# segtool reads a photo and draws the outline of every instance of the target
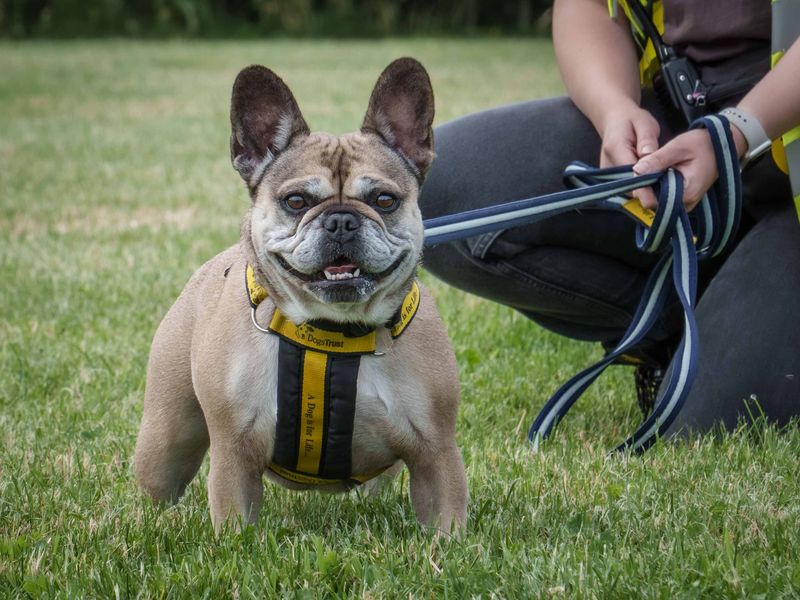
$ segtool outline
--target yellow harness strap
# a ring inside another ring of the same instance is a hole
[[[269,469],[284,479],[300,484],[324,486],[344,483],[348,486],[358,485],[382,473],[388,466],[370,474],[356,475],[351,474],[352,440],[360,356],[376,352],[376,329],[365,330],[353,325],[322,322],[295,324],[275,308],[267,331],[280,337],[278,373],[278,411],[275,446]],[[396,316],[386,325],[394,339],[401,335],[412,321],[419,307],[420,289],[414,281]],[[255,319],[255,310],[268,296],[266,289],[257,283],[253,269],[249,264],[246,270],[246,288]]]

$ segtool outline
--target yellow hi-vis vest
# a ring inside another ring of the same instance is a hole
[[[772,50],[771,63],[773,68],[800,35],[800,0],[772,0],[772,25],[771,40]],[[773,142],[772,153],[776,163],[784,172],[789,174],[791,182],[793,197],[798,214],[800,218],[800,126],[797,126]]]
[[[644,28],[629,8],[627,0],[608,0],[609,14],[615,18],[617,5],[622,8],[630,24],[633,37],[638,48],[640,76],[640,80],[643,87],[652,87],[653,78],[660,69],[660,64],[653,41],[646,35]],[[661,0],[638,0],[649,16],[659,34],[663,35],[664,31],[663,6]]]
[[[800,0],[772,0],[772,24],[771,39],[772,51],[771,62],[772,68],[800,35]],[[652,86],[653,76],[658,72],[660,65],[653,43],[647,36],[643,27],[629,9],[628,0],[608,0],[609,14],[615,18],[617,5],[622,8],[631,25],[632,34],[639,49],[640,60],[639,64],[641,84],[645,87]],[[779,168],[790,176],[793,198],[800,219],[800,125],[773,141],[772,155]],[[631,0],[639,1],[649,15],[657,31],[663,35],[664,29],[664,14],[661,0]]]

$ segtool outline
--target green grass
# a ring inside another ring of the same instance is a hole
[[[254,61],[270,65],[286,78],[313,128],[344,132],[358,126],[373,82],[388,60],[408,53],[421,59],[430,71],[437,96],[439,122],[495,104],[562,92],[548,41],[411,41],[380,42],[158,43],[112,42],[0,44],[0,521],[0,597],[368,597],[796,597],[800,591],[800,434],[763,428],[718,439],[660,445],[641,458],[608,457],[605,452],[637,424],[629,370],[614,368],[590,391],[542,453],[532,454],[523,437],[533,415],[559,383],[600,354],[598,348],[549,335],[511,311],[467,296],[424,276],[436,295],[459,358],[463,396],[458,428],[471,490],[469,533],[463,540],[436,539],[415,523],[404,476],[375,497],[295,494],[269,484],[259,524],[241,534],[213,537],[205,494],[206,464],[180,504],[162,511],[140,497],[133,482],[131,460],[141,409],[147,355],[153,330],[191,273],[205,260],[235,241],[248,196],[228,161],[228,100],[237,69]]]

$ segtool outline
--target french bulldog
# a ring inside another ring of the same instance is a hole
[[[256,522],[263,501],[263,476],[288,488],[346,491],[358,483],[358,474],[393,473],[407,465],[413,506],[419,522],[445,532],[464,530],[468,492],[464,467],[454,432],[460,391],[454,354],[431,295],[415,280],[423,245],[423,226],[416,198],[433,157],[433,93],[426,70],[413,58],[392,61],[376,82],[360,131],[343,135],[311,133],[289,88],[274,72],[258,64],[241,70],[234,82],[231,105],[231,160],[249,190],[251,205],[243,221],[240,241],[202,266],[192,277],[156,331],[150,352],[143,415],[135,452],[135,474],[141,490],[158,501],[176,502],[197,472],[210,447],[209,502],[214,529]],[[357,356],[327,354],[302,346],[333,323],[337,339],[373,339],[375,344]],[[314,469],[336,454],[349,473],[329,481],[314,476]],[[349,384],[353,402],[331,401],[322,416],[316,398]],[[279,468],[276,456],[283,451],[298,461]],[[352,377],[343,384],[332,381],[348,369]],[[285,433],[283,420],[296,427]],[[320,434],[330,445],[320,449]],[[287,329],[273,325],[277,318]],[[403,335],[394,336],[399,323]]]

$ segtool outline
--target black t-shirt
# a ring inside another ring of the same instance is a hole
[[[703,80],[707,85],[756,74],[764,74],[769,68],[771,21],[771,0],[663,0],[664,18],[664,42],[675,47],[679,54],[687,56],[700,66]]]

